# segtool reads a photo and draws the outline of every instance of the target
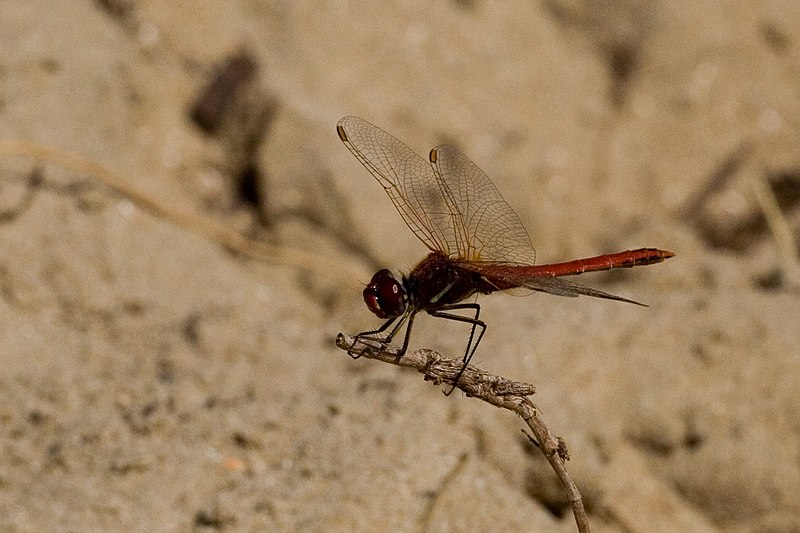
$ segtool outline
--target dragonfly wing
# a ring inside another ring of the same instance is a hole
[[[547,293],[561,296],[576,297],[582,295],[625,302],[643,306],[647,306],[638,302],[589,287],[563,278],[558,278],[540,277],[528,281],[524,286],[526,288]]]
[[[448,190],[447,198],[454,204],[450,210],[460,213],[462,218],[455,223],[457,252],[459,258],[472,261],[487,261],[510,262],[531,265],[535,263],[535,251],[528,234],[518,216],[505,200],[487,175],[462,152],[451,146],[438,146],[432,150],[430,156],[431,162],[444,188]]]
[[[456,254],[459,248],[456,243],[456,227],[460,213],[453,211],[454,202],[429,163],[398,139],[359,117],[349,116],[340,120],[337,126],[337,132],[342,141],[355,157],[367,168],[383,187],[406,223],[419,239],[432,251],[440,251],[449,256]]]

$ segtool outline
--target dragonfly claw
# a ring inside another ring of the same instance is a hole
[[[388,346],[388,342],[383,339],[373,337],[356,335],[353,342],[348,349],[348,354],[354,359],[359,359],[366,351],[384,351]]]

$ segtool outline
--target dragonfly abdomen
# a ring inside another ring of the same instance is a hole
[[[672,252],[651,248],[640,248],[642,249],[631,250],[560,263],[527,267],[527,274],[538,277],[553,277],[582,274],[582,273],[606,270],[617,268],[628,268],[659,263],[674,255]]]

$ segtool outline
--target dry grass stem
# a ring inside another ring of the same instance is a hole
[[[354,285],[356,280],[363,276],[363,272],[349,269],[338,262],[302,249],[268,243],[249,238],[212,219],[198,214],[178,211],[171,206],[165,205],[138,190],[125,179],[98,162],[82,156],[24,140],[0,142],[0,155],[11,156],[23,156],[42,161],[48,162],[81,175],[91,176],[144,210],[160,218],[206,238],[242,255],[268,263],[292,266],[314,272],[327,278],[334,276],[343,283]]]
[[[760,175],[751,180],[752,189],[775,241],[780,261],[780,267],[782,271],[784,283],[794,290],[800,290],[800,255],[789,224],[781,211],[772,189],[764,177]]]

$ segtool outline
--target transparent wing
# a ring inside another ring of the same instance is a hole
[[[362,119],[351,116],[341,119],[337,126],[339,136],[348,148],[382,185],[408,226],[429,249],[441,251],[451,257],[462,260],[502,262],[533,265],[535,259],[535,251],[527,233],[519,218],[484,172],[455,147],[441,145],[430,152],[430,162],[423,159],[402,142],[381,129]]]
[[[450,197],[448,189],[428,162],[399,140],[381,129],[358,117],[349,116],[340,120],[337,126],[337,132],[343,143],[382,185],[405,222],[418,238],[432,251],[440,251],[449,256],[460,254],[456,236],[465,232],[461,214],[456,207],[457,203]]]
[[[452,211],[459,213],[461,218],[456,226],[455,242],[458,257],[468,261],[484,261],[514,263],[533,265],[535,261],[535,251],[528,234],[517,215],[504,199],[487,175],[474,163],[456,148],[449,146],[439,146],[432,150],[430,156],[431,162],[443,186],[449,190],[448,199],[453,202]]]

